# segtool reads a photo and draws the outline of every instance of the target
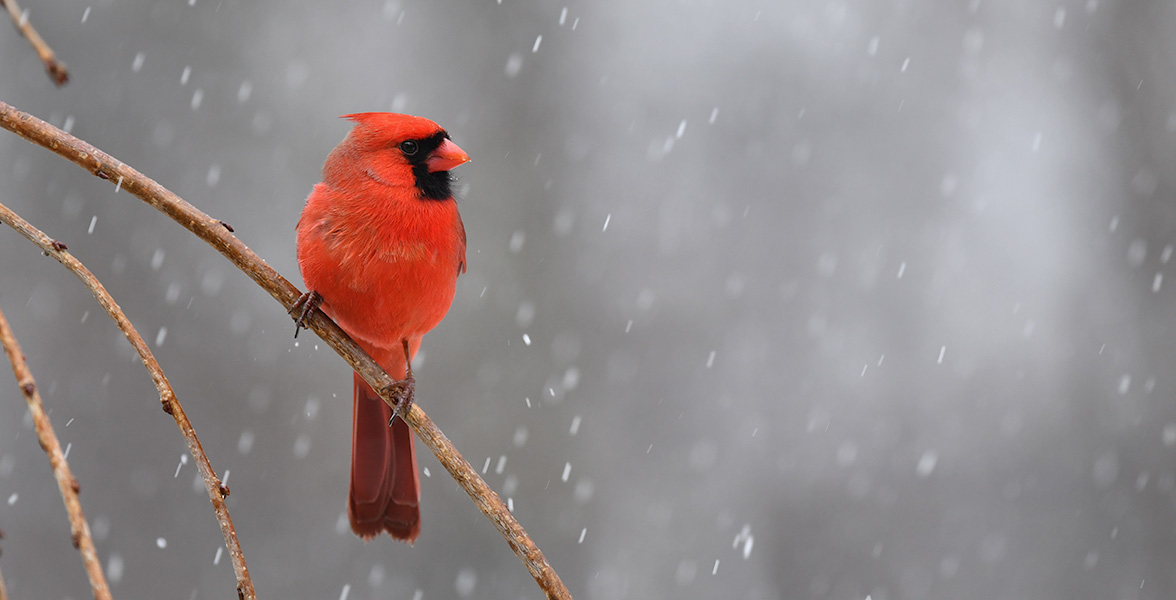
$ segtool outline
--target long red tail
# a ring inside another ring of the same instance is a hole
[[[389,427],[391,409],[358,375],[354,374],[353,442],[348,514],[353,531],[367,541],[386,530],[393,538],[411,543],[418,537],[420,530],[419,502],[420,490],[413,435],[405,422],[399,418]]]

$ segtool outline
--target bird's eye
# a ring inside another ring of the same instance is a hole
[[[418,152],[419,148],[417,142],[410,140],[402,142],[398,145],[400,149],[405,155],[410,156],[414,155]]]

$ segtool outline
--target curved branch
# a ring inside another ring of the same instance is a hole
[[[95,147],[31,115],[0,101],[0,126],[77,164],[100,178],[114,181],[123,189],[159,210],[211,245],[273,297],[287,310],[301,295],[297,289],[233,235],[231,226],[200,211],[158,183]],[[413,403],[404,419],[494,525],[549,599],[570,599],[571,595],[542,553],[501,500],[428,417],[417,403]],[[393,402],[387,391],[395,381],[329,318],[319,310],[315,310],[306,324],[330,346],[392,407]]]
[[[53,51],[28,21],[27,16],[23,13],[15,0],[0,0],[0,5],[6,5],[8,13],[17,29],[30,43],[44,64],[47,73],[52,81],[59,87],[68,82],[69,76],[66,64],[58,59]]]
[[[163,410],[172,416],[184,437],[197,468],[201,475],[212,504],[233,564],[239,597],[249,600],[255,600],[256,594],[224,498],[230,490],[221,483],[211,465],[193,428],[164,373],[143,339],[118,305],[94,275],[79,261],[66,251],[65,245],[49,237],[2,204],[0,204],[0,219],[54,258],[78,277],[120,329],[139,355],[158,391]]]
[[[7,590],[6,589],[2,573],[0,573],[0,600],[8,600]]]
[[[72,544],[79,550],[96,600],[111,600],[111,594],[98,559],[96,550],[78,497],[80,486],[70,469],[48,417],[43,408],[37,386],[18,343],[1,309],[0,311],[0,343],[8,357],[18,384],[25,398],[32,416],[37,437],[48,457],[70,520]],[[0,595],[4,585],[0,581]]]

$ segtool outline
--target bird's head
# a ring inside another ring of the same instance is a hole
[[[371,178],[383,184],[397,186],[414,185],[424,199],[443,200],[452,198],[450,170],[470,160],[468,154],[450,140],[447,132],[429,119],[404,114],[371,112],[351,114],[343,117],[356,123],[349,135],[332,153],[324,167],[324,175],[328,179],[337,174],[346,178],[355,173],[334,173],[337,166],[344,164],[359,166]]]

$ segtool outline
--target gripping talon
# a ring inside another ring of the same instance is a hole
[[[393,401],[393,406],[392,415],[389,421],[389,428],[398,416],[402,418],[410,409],[414,400],[415,383],[415,379],[409,376],[388,386],[385,390]]]
[[[397,416],[405,415],[410,409],[414,399],[415,383],[411,363],[411,355],[408,339],[401,339],[406,362],[406,375],[404,379],[393,384],[387,390],[394,401],[393,411],[388,426],[391,427]]]
[[[298,334],[301,329],[309,329],[307,323],[310,316],[323,302],[323,297],[317,292],[312,290],[305,293],[301,296],[293,303],[287,313],[292,315],[296,310],[302,309],[295,321],[296,327],[294,337],[297,338]]]

